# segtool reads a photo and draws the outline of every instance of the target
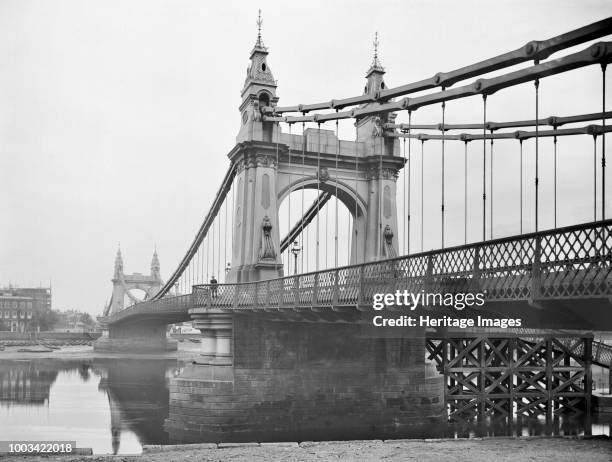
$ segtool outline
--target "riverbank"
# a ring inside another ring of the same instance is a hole
[[[140,456],[51,456],[56,460],[63,462],[109,461],[164,462],[191,460],[204,461],[291,461],[302,462],[335,460],[350,461],[372,461],[376,460],[397,461],[419,461],[428,462],[469,460],[473,462],[537,461],[574,462],[579,459],[591,462],[610,462],[612,455],[612,440],[608,438],[525,437],[442,440],[386,440],[335,442],[278,443],[258,444],[210,444],[167,446],[148,446]],[[30,456],[10,457],[1,460],[48,461],[49,457]]]
[[[0,350],[0,360],[56,359],[61,360],[96,359],[109,359],[114,358],[137,359],[175,359],[183,361],[189,361],[196,358],[199,354],[200,350],[200,344],[185,341],[180,343],[177,351],[153,353],[149,354],[116,353],[102,352],[94,351],[92,345],[85,345],[63,346],[56,350],[40,352],[29,352],[17,351],[25,347],[19,346],[6,346],[4,350]]]

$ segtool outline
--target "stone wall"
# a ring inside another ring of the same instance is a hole
[[[431,428],[444,419],[443,380],[426,362],[423,338],[369,338],[357,324],[322,324],[264,321],[260,317],[241,315],[234,319],[234,365],[227,367],[192,365],[184,370],[181,376],[171,381],[169,418],[165,425],[173,442],[230,441],[290,441],[400,437],[431,433]]]

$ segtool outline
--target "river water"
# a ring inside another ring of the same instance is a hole
[[[76,441],[78,447],[92,448],[95,454],[139,454],[143,444],[169,444],[173,442],[163,427],[169,413],[169,381],[180,374],[184,365],[176,360],[87,359],[83,360],[70,360],[33,359],[29,360],[0,360],[0,433],[3,440],[53,440]],[[586,421],[558,421],[551,426],[547,426],[541,421],[524,421],[511,427],[499,427],[485,422],[478,426],[460,427],[455,425],[439,426],[427,434],[419,433],[417,437],[463,437],[499,435],[585,434]],[[610,422],[594,419],[589,428],[592,434],[610,434]],[[301,441],[298,431],[291,440]]]

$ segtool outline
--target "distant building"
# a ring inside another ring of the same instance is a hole
[[[32,322],[33,316],[33,306],[34,302],[32,297],[22,297],[11,294],[2,293],[0,296],[0,311],[5,329],[10,329],[11,332],[26,332],[28,323]]]
[[[16,288],[10,289],[15,293],[16,293],[20,296],[32,297],[34,301],[34,307],[35,311],[52,310],[52,305],[51,288],[38,287],[40,288]]]
[[[71,310],[59,313],[58,314],[58,319],[54,326],[52,330],[55,332],[60,332],[81,333],[94,331],[92,326],[88,326],[80,320],[83,313]]]
[[[9,287],[7,288],[0,288],[0,319],[8,330],[12,332],[25,332],[35,330],[34,323],[37,314],[47,309],[51,309],[51,288],[19,288]]]

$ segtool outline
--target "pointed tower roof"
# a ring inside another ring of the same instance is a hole
[[[256,22],[258,29],[257,39],[250,55],[251,64],[249,65],[245,82],[242,92],[243,97],[252,85],[258,85],[268,87],[276,88],[276,81],[266,61],[266,57],[268,54],[268,49],[264,46],[261,34],[261,28],[263,24],[263,21],[261,17],[261,10],[259,10],[258,18]]]
[[[118,247],[115,260],[115,265],[124,263],[123,262],[122,255],[120,247],[120,243],[118,246]]]
[[[376,31],[373,43],[374,49],[374,54],[371,66],[370,67],[366,74],[367,83],[364,90],[364,94],[370,94],[375,95],[385,88],[385,85],[383,77],[385,71],[379,60],[378,53],[378,49],[379,43],[378,34]]]
[[[151,269],[153,273],[155,269],[156,270],[159,271],[160,267],[160,264],[156,248],[155,248],[152,259],[151,264]]]
[[[155,247],[151,263],[151,275],[155,277],[158,281],[161,281],[160,270],[160,264],[157,252],[156,245]]]
[[[120,243],[118,246],[114,266],[114,277],[117,278],[123,273],[123,260],[120,247]]]

